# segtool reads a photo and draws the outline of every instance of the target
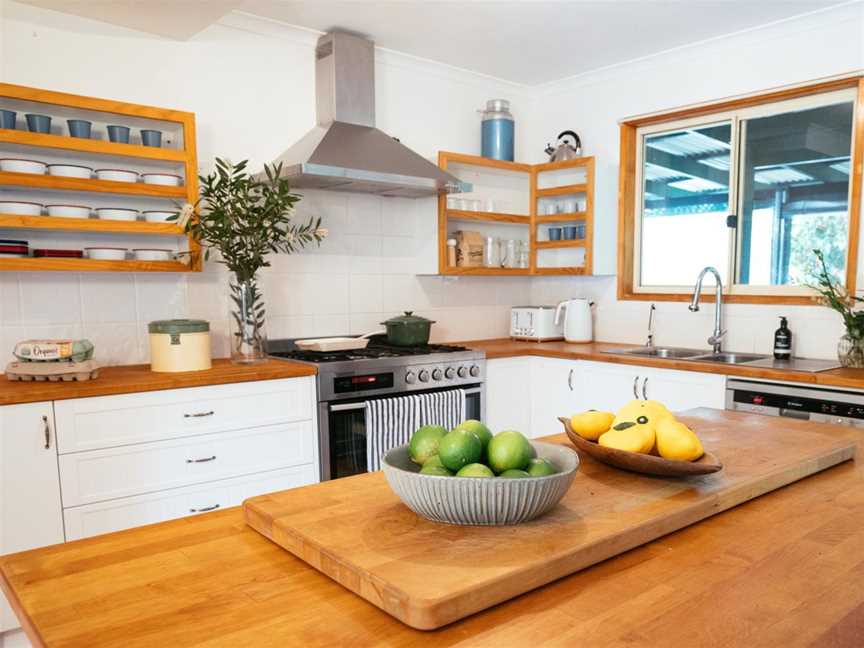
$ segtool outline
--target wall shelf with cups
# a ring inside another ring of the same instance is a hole
[[[0,83],[0,270],[176,272],[200,271],[199,245],[169,218],[185,203],[195,203],[198,193],[194,113]]]
[[[592,268],[594,157],[584,157],[566,161],[533,165],[502,161],[451,152],[439,152],[439,167],[474,185],[472,194],[454,194],[439,197],[439,223],[438,227],[439,275],[590,275]],[[470,259],[464,239],[465,226],[475,229],[471,245],[482,245],[482,266],[479,252]],[[459,241],[454,238],[456,232],[464,236]]]

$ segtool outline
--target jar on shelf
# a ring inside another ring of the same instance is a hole
[[[498,267],[500,262],[499,247],[498,241],[493,237],[486,237],[484,245],[484,250],[483,259],[485,267]]]

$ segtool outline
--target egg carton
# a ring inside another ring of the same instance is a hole
[[[97,378],[100,367],[93,359],[81,362],[25,362],[13,361],[8,364],[5,371],[7,379],[11,381],[47,381],[56,382],[85,381]]]

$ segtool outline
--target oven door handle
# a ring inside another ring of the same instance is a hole
[[[368,401],[340,404],[331,404],[328,406],[330,412],[336,412],[353,411],[365,409]],[[482,392],[481,386],[464,390],[466,395],[478,394]],[[404,394],[409,396],[410,394]]]

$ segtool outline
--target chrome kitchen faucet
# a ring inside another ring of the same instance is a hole
[[[704,267],[698,276],[693,295],[689,308],[690,312],[698,312],[700,308],[699,304],[704,276],[709,272],[713,274],[716,280],[715,315],[714,329],[712,335],[708,338],[707,342],[713,346],[713,351],[714,355],[722,353],[722,338],[727,332],[721,328],[722,304],[722,280],[718,271],[713,267]]]

